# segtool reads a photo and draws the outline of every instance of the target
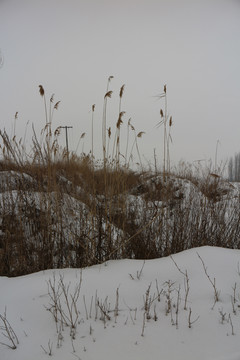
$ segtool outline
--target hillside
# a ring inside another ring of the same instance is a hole
[[[31,168],[24,171],[5,170],[0,172],[0,274],[8,276],[22,275],[46,269],[69,267],[84,267],[110,260],[126,258],[133,259],[148,259],[159,258],[192,248],[207,245],[239,249],[239,220],[240,216],[239,189],[238,183],[229,183],[213,174],[201,179],[170,175],[148,173],[140,174],[125,170],[107,170],[105,174],[102,169],[93,171],[89,166],[77,168],[70,164],[68,168],[50,168],[50,176],[47,168]]]

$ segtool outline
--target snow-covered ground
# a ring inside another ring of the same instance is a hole
[[[6,314],[7,324],[0,318],[0,360],[41,360],[49,358],[64,360],[78,359],[85,360],[156,359],[171,360],[176,359],[193,360],[240,360],[240,251],[210,247],[192,249],[166,258],[145,261],[139,260],[125,260],[113,261],[83,269],[50,270],[14,278],[0,277],[0,315]],[[12,332],[13,341],[17,348],[12,350],[9,346],[14,346],[6,332],[12,328],[17,337]],[[77,325],[71,330],[71,323]],[[72,308],[67,308],[67,300]]]

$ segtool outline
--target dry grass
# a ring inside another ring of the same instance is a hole
[[[93,153],[93,137],[90,155],[83,154],[79,157],[74,153],[67,154],[65,149],[61,151],[58,143],[59,129],[52,133],[52,120],[59,103],[53,104],[53,96],[50,100],[48,114],[44,89],[40,86],[40,94],[44,99],[46,124],[39,141],[34,130],[31,157],[27,156],[25,147],[16,138],[12,139],[4,132],[0,133],[3,145],[0,166],[0,275],[15,276],[50,268],[69,267],[83,267],[111,259],[130,258],[147,259],[165,256],[196,246],[209,245],[233,248],[240,248],[239,229],[240,206],[238,199],[232,199],[231,187],[224,183],[222,177],[208,170],[193,171],[189,166],[182,165],[173,173],[169,172],[170,162],[168,142],[173,119],[169,118],[169,130],[165,121],[168,117],[162,112],[164,128],[167,132],[165,147],[165,163],[164,172],[143,171],[138,143],[144,132],[137,133],[129,120],[126,126],[134,132],[133,144],[128,155],[129,140],[128,138],[124,165],[120,161],[120,129],[123,113],[121,106],[124,86],[121,87],[119,97],[119,117],[116,126],[116,141],[113,147],[113,157],[107,157],[106,137],[107,133],[106,110],[106,99],[112,95],[108,88],[112,76],[108,81],[106,94],[104,98],[103,133],[103,161],[95,164]],[[137,173],[131,170],[127,158],[131,157],[134,147],[137,152],[142,171]],[[108,137],[112,136],[108,128]],[[166,87],[163,94],[166,98]]]

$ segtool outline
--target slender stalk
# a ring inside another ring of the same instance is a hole
[[[116,133],[117,135],[116,152],[116,158],[117,166],[119,166],[120,156],[120,130],[122,121],[121,119],[124,112],[121,112],[121,106],[122,98],[125,86],[126,85],[122,85],[121,89],[120,87],[119,100],[119,117],[117,125]]]
[[[95,105],[96,104],[92,105],[92,162],[93,164],[94,154],[93,148],[94,140],[93,127],[94,117]]]
[[[129,130],[131,123],[131,117],[128,121],[127,130],[127,141],[125,155],[125,167],[127,164],[127,155],[128,151],[129,139]]]
[[[165,100],[165,104],[164,119],[164,153],[163,170],[164,177],[165,179],[166,169],[166,153],[167,137],[167,106],[167,98],[166,89],[166,85],[164,85],[164,91],[165,97],[164,95]]]
[[[107,102],[107,98],[111,98],[112,92],[113,91],[109,91],[109,85],[112,78],[113,80],[113,76],[111,76],[108,78],[107,85],[107,89],[106,93],[104,97],[103,115],[102,128],[102,139],[103,153],[104,169],[106,166],[106,120]]]
[[[103,117],[102,128],[102,138],[103,154],[104,168],[106,165],[106,120],[107,102],[107,98],[110,97],[111,97],[112,92],[110,91],[106,93],[104,97]]]

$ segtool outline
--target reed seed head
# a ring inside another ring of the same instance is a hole
[[[119,117],[118,121],[116,126],[117,126],[118,129],[120,129],[120,126],[123,122],[120,117]]]
[[[164,88],[164,92],[166,95],[167,88],[165,83]]]
[[[163,117],[164,116],[163,111],[164,110],[160,109],[160,116]]]
[[[84,133],[86,132],[82,133],[80,139],[81,137],[81,139],[85,137],[86,133]]]
[[[54,136],[58,136],[60,133],[61,127],[58,127],[55,129]]]
[[[15,115],[15,119],[19,118],[18,117],[18,112],[16,112]]]
[[[123,119],[122,118],[125,113],[125,111],[123,111],[119,113],[119,119]]]
[[[169,122],[169,127],[173,126],[172,125],[172,117],[171,115]]]
[[[105,94],[104,98],[108,98],[106,97],[111,98],[113,91],[109,91]]]
[[[96,111],[95,110],[95,104],[93,104],[92,107],[92,112]]]
[[[41,96],[44,96],[45,92],[43,86],[41,85],[39,85],[39,92]]]
[[[144,134],[146,133],[142,131],[138,133],[137,136],[139,138],[141,138],[143,134]]]
[[[59,101],[54,105],[54,109],[56,109],[57,110],[60,103],[60,101]]]
[[[53,93],[50,99],[50,102],[53,103],[54,98],[54,94]]]
[[[120,88],[120,93],[119,94],[120,98],[122,98],[125,87],[125,84],[121,86],[123,87]]]

